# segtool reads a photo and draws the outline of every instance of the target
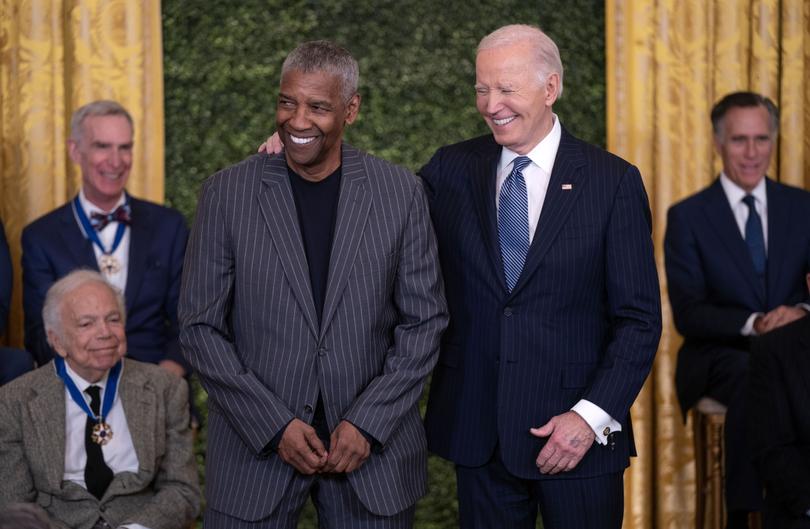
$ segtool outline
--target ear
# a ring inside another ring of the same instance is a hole
[[[714,133],[712,133],[712,139],[715,150],[718,155],[721,154],[722,147],[723,143],[722,139],[718,134]]]
[[[78,164],[80,163],[80,159],[79,146],[77,141],[72,139],[68,139],[67,143],[69,156],[74,163]]]
[[[67,358],[67,352],[61,337],[58,333],[51,329],[47,333],[47,341],[59,356],[63,358]]]
[[[546,95],[545,102],[546,106],[551,107],[555,103],[559,96],[559,92],[560,80],[559,76],[556,72],[549,74],[544,84],[544,88],[546,89]]]
[[[344,120],[345,124],[352,124],[356,119],[358,115],[360,107],[361,101],[361,97],[359,94],[355,94],[348,102],[346,106],[346,115]]]

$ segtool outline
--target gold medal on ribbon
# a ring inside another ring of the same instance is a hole
[[[110,276],[117,273],[121,270],[121,266],[117,258],[110,254],[102,254],[99,259],[99,268],[105,275]]]
[[[113,432],[110,426],[105,421],[100,420],[97,424],[93,426],[91,437],[93,442],[102,446],[106,445],[113,437]]]

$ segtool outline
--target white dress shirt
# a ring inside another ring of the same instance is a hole
[[[742,238],[745,240],[745,228],[751,209],[742,201],[748,193],[731,180],[725,173],[721,171],[720,178],[720,183],[728,201]],[[750,194],[754,197],[755,207],[761,219],[766,255],[768,246],[768,227],[766,182],[764,176]],[[743,336],[753,336],[757,334],[753,327],[757,318],[765,314],[756,311],[748,317],[740,332]]]
[[[526,155],[532,162],[522,170],[527,189],[528,207],[529,243],[532,243],[546,196],[552,170],[561,139],[561,126],[557,116],[553,115],[554,123],[549,133]],[[607,435],[622,430],[621,424],[613,418],[599,406],[585,399],[582,399],[571,408],[586,421],[593,431],[599,444],[607,444]],[[499,197],[501,188],[512,169],[514,159],[520,155],[504,146],[497,168],[496,191],[496,208],[499,207]]]
[[[526,186],[528,201],[528,211],[529,243],[532,243],[546,195],[552,170],[561,138],[561,126],[555,114],[554,123],[550,132],[526,155],[532,162],[522,170]],[[496,191],[496,208],[499,207],[499,200],[501,188],[505,180],[512,171],[514,159],[520,155],[503,146],[497,168]]]
[[[766,186],[766,180],[764,176],[754,189],[749,193],[741,188],[721,171],[720,178],[720,183],[728,201],[743,240],[745,239],[745,228],[750,210],[743,200],[747,194],[754,196],[755,208],[761,219],[766,255],[768,247],[768,210]],[[743,336],[755,336],[754,324],[757,318],[765,314],[756,311],[748,317],[740,332]],[[800,303],[795,306],[810,312],[810,304]]]
[[[725,174],[721,172],[720,177],[720,182],[733,213],[741,235],[745,240],[745,228],[749,214],[749,207],[742,201],[748,193],[737,185],[729,178]],[[755,207],[761,219],[766,252],[768,247],[768,214],[766,186],[765,178],[763,178],[755,188],[749,193],[755,198]]]
[[[139,463],[120,398],[116,393],[111,410],[104,419],[113,432],[112,440],[101,447],[105,462],[115,475],[124,472],[138,473]],[[66,416],[64,481],[71,481],[87,489],[84,477],[84,473],[87,460],[85,445],[85,429],[88,416],[73,400],[67,388],[65,388]],[[108,379],[108,373],[99,381],[93,384],[85,380],[65,363],[66,372],[82,394],[89,407],[91,398],[85,391],[91,385],[99,386],[101,403],[103,403]],[[150,529],[140,524],[134,523],[121,526],[126,529]],[[123,365],[120,375],[123,376]]]
[[[123,237],[118,247],[112,254],[118,261],[121,267],[117,273],[112,274],[108,274],[102,271],[102,275],[112,284],[122,292],[125,292],[128,270],[128,263],[130,240],[130,228],[126,227]],[[92,213],[95,212],[106,214],[125,203],[125,197],[124,192],[111,211],[103,211],[88,200],[82,189],[79,193],[79,200],[84,212],[88,219],[91,218]],[[116,232],[119,226],[119,222],[110,222],[102,230],[97,232],[99,238],[105,249],[110,249],[114,241]],[[93,244],[93,249],[98,262],[103,253],[96,244]],[[90,240],[84,232],[84,229],[77,217],[76,220],[83,234]]]
[[[113,437],[109,442],[101,447],[104,459],[114,474],[125,472],[138,473],[139,463],[120,398],[117,394],[110,412],[104,419],[113,432]],[[65,390],[66,414],[65,460],[63,480],[75,482],[86,489],[84,475],[87,458],[85,446],[85,427],[88,416],[73,400],[66,387]],[[108,380],[106,375],[98,382],[91,384],[72,370],[66,361],[65,365],[67,373],[90,405],[90,397],[84,391],[92,384],[101,388],[101,401],[103,401]]]

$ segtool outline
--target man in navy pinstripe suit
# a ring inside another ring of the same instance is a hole
[[[534,528],[538,507],[546,529],[621,528],[623,508],[622,474],[634,452],[629,409],[649,372],[660,335],[660,299],[651,239],[651,218],[647,198],[638,170],[623,160],[571,136],[551,110],[562,91],[563,70],[556,44],[535,26],[503,26],[480,41],[476,61],[476,105],[493,134],[441,148],[420,172],[426,184],[452,321],[443,338],[439,362],[433,376],[426,420],[429,449],[456,463],[461,528]]]
[[[417,404],[425,380],[437,358],[440,335],[448,323],[435,239],[421,181],[407,171],[341,143],[344,127],[356,119],[360,103],[357,63],[346,50],[324,40],[299,45],[284,62],[276,112],[277,128],[287,147],[280,155],[258,154],[211,177],[204,185],[186,258],[180,307],[182,345],[209,394],[209,422],[206,482],[205,528],[293,528],[308,495],[313,499],[323,526],[342,528],[411,528],[415,501],[426,492],[426,439]]]

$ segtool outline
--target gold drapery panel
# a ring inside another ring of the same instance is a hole
[[[654,223],[654,239],[662,293],[664,330],[653,372],[632,411],[639,455],[626,474],[625,529],[677,529],[694,527],[695,482],[691,431],[683,424],[675,396],[674,381],[675,360],[681,340],[672,323],[663,264],[663,238],[668,206],[708,185],[720,170],[720,161],[713,151],[709,114],[712,104],[728,91],[753,90],[771,97],[782,110],[779,145],[769,175],[783,182],[807,188],[810,179],[810,0],[608,0],[606,4],[607,92],[608,148],[640,167],[650,197]]]
[[[135,154],[128,188],[133,194],[159,202],[163,200],[164,157],[162,51],[160,2],[155,0],[0,0],[0,216],[4,222],[15,266],[15,280],[11,320],[6,342],[22,347],[22,328],[19,236],[23,227],[29,222],[69,200],[79,190],[81,175],[65,153],[71,113],[80,106],[95,99],[114,99],[123,104],[131,113],[135,122]]]

